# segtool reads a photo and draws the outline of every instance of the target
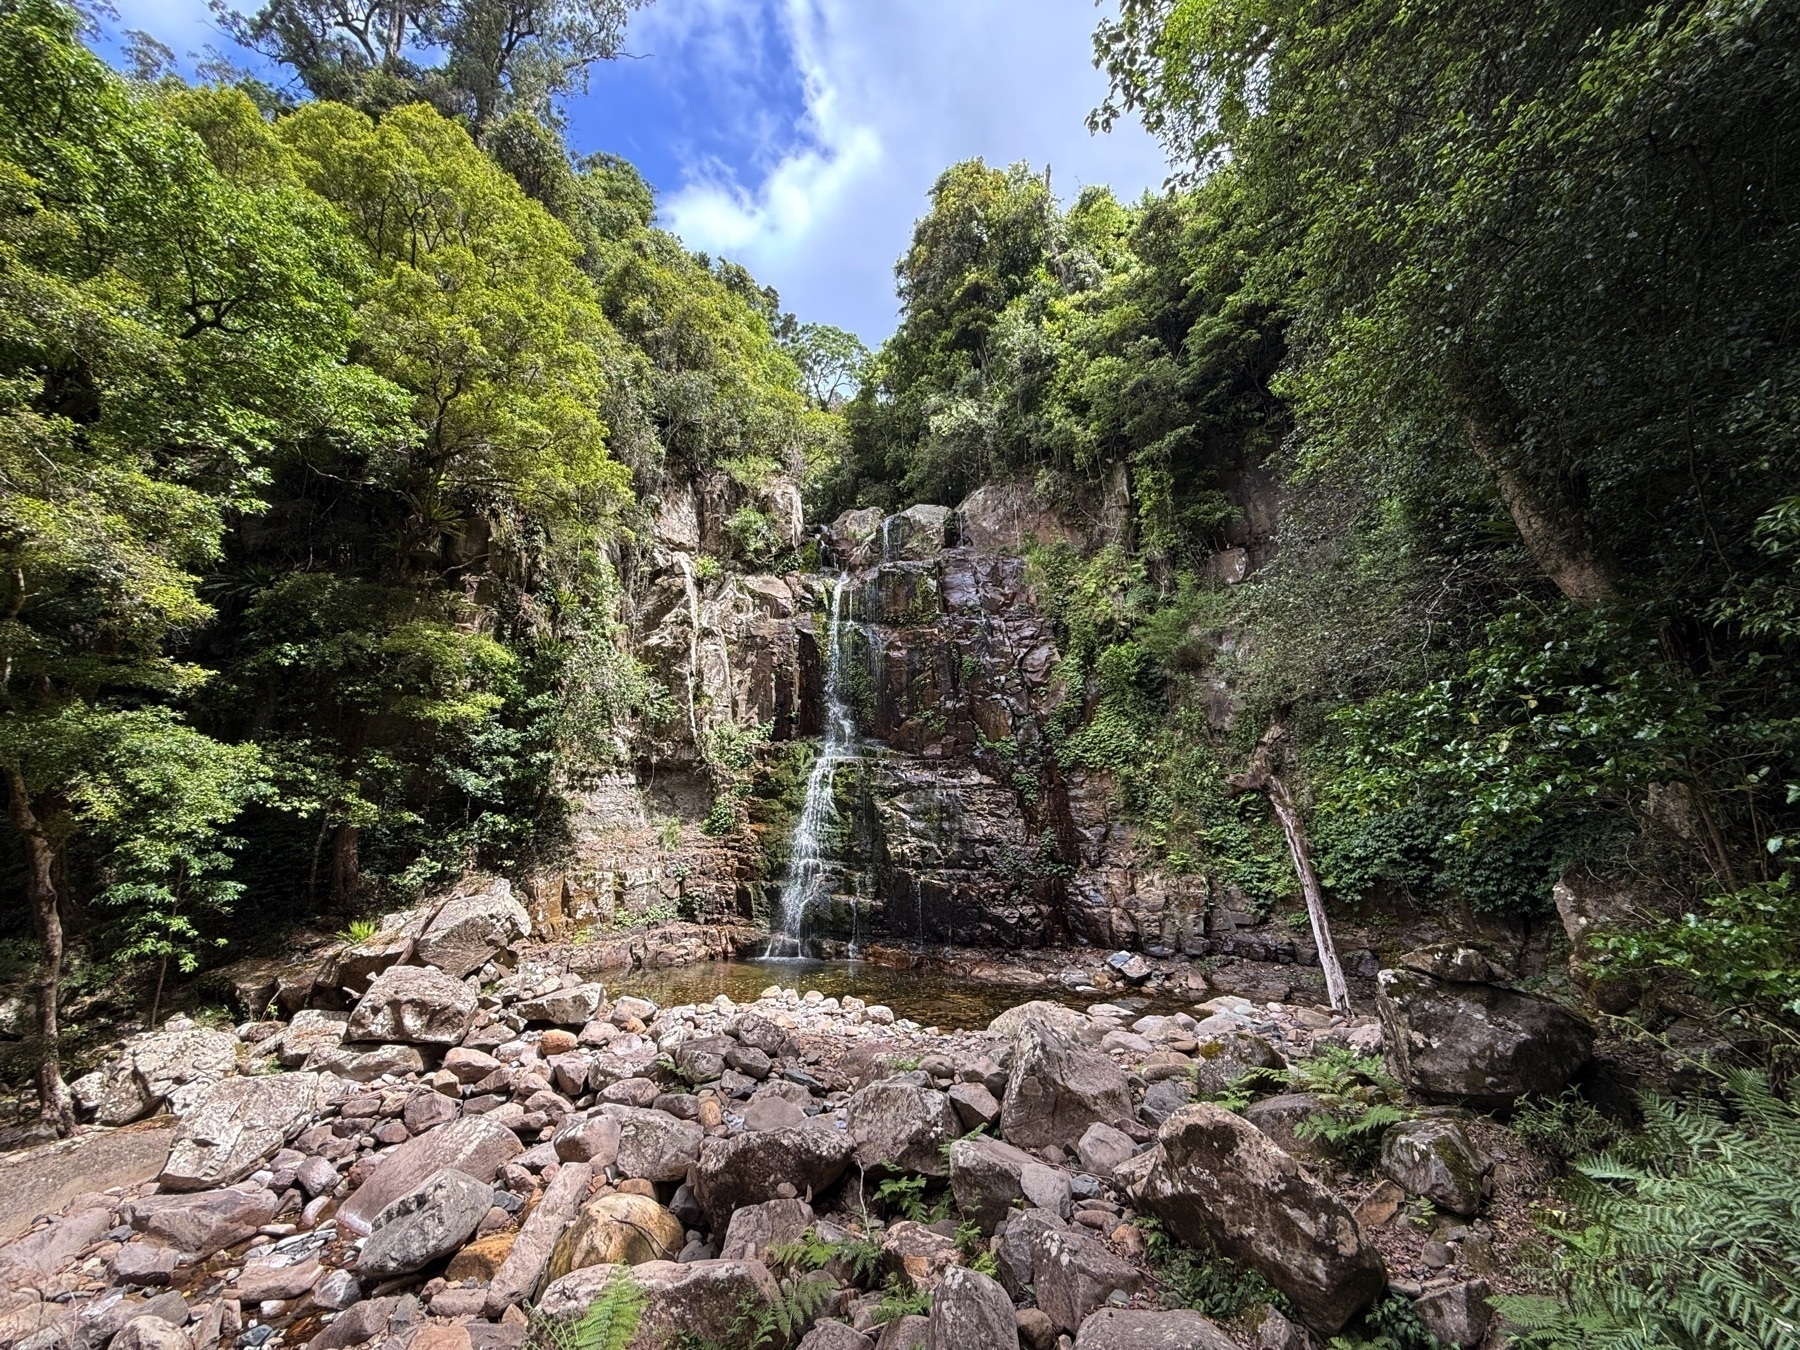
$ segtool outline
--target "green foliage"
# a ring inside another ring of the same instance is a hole
[[[1573,1087],[1554,1097],[1532,1099],[1517,1107],[1508,1123],[1512,1131],[1541,1155],[1562,1166],[1612,1147],[1621,1139],[1622,1129],[1618,1122],[1600,1112]]]
[[[880,1325],[906,1317],[928,1315],[933,1297],[928,1290],[914,1287],[904,1275],[896,1272],[890,1275],[884,1286],[882,1299],[873,1312],[872,1319],[875,1325]]]
[[[842,1262],[854,1283],[864,1284],[879,1268],[884,1258],[880,1244],[852,1231],[839,1241],[828,1242],[821,1239],[815,1227],[809,1227],[800,1237],[790,1243],[776,1245],[769,1250],[774,1263],[795,1270],[819,1270],[834,1262]]]
[[[561,1318],[533,1315],[527,1334],[527,1345],[533,1350],[624,1350],[637,1333],[646,1303],[645,1293],[622,1269],[608,1281],[597,1300],[578,1318]]]
[[[1196,1251],[1172,1238],[1154,1218],[1144,1217],[1135,1221],[1145,1240],[1146,1258],[1162,1291],[1164,1306],[1172,1308],[1191,1308],[1211,1318],[1229,1320],[1265,1303],[1286,1307],[1282,1297],[1257,1272],[1238,1265],[1215,1251]]]
[[[379,935],[380,929],[378,922],[371,919],[359,919],[353,921],[336,935],[340,940],[351,945],[360,945]]]
[[[1756,1075],[1739,1072],[1726,1084],[1732,1119],[1711,1104],[1645,1100],[1643,1132],[1607,1153],[1576,1165],[1561,1212],[1548,1225],[1558,1242],[1553,1265],[1554,1289],[1544,1295],[1496,1299],[1518,1345],[1533,1350],[1610,1346],[1773,1346],[1793,1343],[1800,1303],[1800,1114]]]
[[[900,1215],[902,1218],[919,1222],[929,1222],[938,1217],[935,1206],[927,1201],[928,1179],[920,1174],[886,1178],[877,1187],[876,1198],[886,1212]]]
[[[1358,1056],[1344,1047],[1326,1046],[1309,1059],[1295,1062],[1289,1071],[1293,1090],[1314,1094],[1319,1104],[1295,1129],[1300,1137],[1325,1141],[1340,1150],[1350,1166],[1364,1165],[1379,1148],[1380,1135],[1389,1126],[1411,1117],[1400,1084],[1388,1075],[1379,1056]]]
[[[978,1225],[966,1222],[957,1226],[955,1237],[958,1250],[966,1266],[991,1278],[998,1278],[998,1266],[997,1259],[985,1240]]]
[[[1357,1316],[1343,1333],[1331,1338],[1328,1344],[1331,1350],[1443,1350],[1441,1343],[1430,1332],[1417,1312],[1411,1299],[1400,1293],[1388,1292]]]

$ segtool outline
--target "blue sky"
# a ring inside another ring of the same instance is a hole
[[[1089,37],[1099,13],[1090,0],[660,0],[634,16],[626,46],[630,57],[595,68],[589,92],[567,102],[570,142],[579,152],[606,150],[632,159],[658,191],[660,219],[691,247],[743,262],[804,320],[834,323],[857,332],[872,346],[891,331],[896,317],[892,269],[936,175],[954,160],[979,155],[996,165],[1021,160],[1052,168],[1054,189],[1066,200],[1087,183],[1108,183],[1125,198],[1159,185],[1166,171],[1159,148],[1134,124],[1091,137],[1082,120],[1104,91],[1103,77],[1091,67]],[[117,0],[121,30],[142,27],[182,54],[225,43],[200,0]]]

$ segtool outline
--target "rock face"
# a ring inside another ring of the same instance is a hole
[[[1039,1149],[1049,1145],[1072,1148],[1090,1126],[1097,1123],[1114,1126],[1132,1117],[1131,1095],[1125,1073],[1107,1056],[1078,1049],[1042,1023],[1027,1019],[1017,1037],[1013,1067],[1002,1106],[1001,1133],[1007,1141],[1025,1149]]]
[[[195,1026],[183,1018],[170,1018],[163,1031],[141,1039],[122,1058],[77,1080],[70,1086],[78,1108],[102,1125],[118,1126],[142,1119],[167,1102],[180,1114],[213,1084],[236,1073],[238,1040],[231,1032]]]
[[[852,1159],[853,1146],[848,1134],[825,1125],[809,1125],[751,1133],[729,1139],[707,1139],[702,1146],[692,1174],[693,1195],[715,1231],[724,1232],[734,1209],[779,1198],[777,1189],[786,1182],[803,1197],[826,1190],[843,1176]]]
[[[1390,1071],[1411,1089],[1430,1100],[1460,1103],[1487,1109],[1505,1109],[1523,1095],[1558,1093],[1592,1057],[1593,1032],[1586,1022],[1556,1003],[1515,990],[1485,983],[1454,982],[1412,969],[1393,969],[1380,972],[1377,1001]]]
[[[494,1201],[491,1187],[454,1168],[444,1168],[381,1210],[374,1220],[356,1266],[358,1274],[378,1278],[410,1273],[458,1249],[474,1232]]]
[[[444,902],[416,940],[414,951],[419,960],[458,980],[477,970],[495,954],[516,940],[531,935],[531,920],[525,909],[514,896],[509,882],[498,878],[480,889],[459,893]]]
[[[457,1045],[470,1028],[479,1000],[475,989],[439,971],[420,967],[393,966],[379,974],[353,1010],[346,1032],[347,1040],[449,1046]]]
[[[166,1191],[189,1191],[228,1185],[246,1176],[309,1123],[323,1090],[320,1076],[309,1072],[227,1079],[215,1085],[182,1118],[158,1183]]]
[[[1379,1294],[1387,1279],[1383,1263],[1343,1204],[1288,1155],[1242,1118],[1213,1105],[1195,1104],[1173,1116],[1159,1129],[1157,1155],[1135,1192],[1141,1204],[1163,1221],[1178,1238],[1193,1245],[1214,1244],[1223,1253],[1257,1270],[1289,1298],[1306,1322],[1325,1334],[1336,1334],[1350,1317]]]
[[[909,1172],[944,1177],[949,1169],[941,1150],[961,1133],[955,1112],[945,1093],[914,1083],[896,1079],[874,1083],[852,1095],[847,1107],[847,1124],[859,1166],[878,1175]]]

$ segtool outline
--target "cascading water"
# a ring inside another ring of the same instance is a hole
[[[845,627],[842,621],[842,605],[849,574],[841,573],[834,583],[829,604],[823,687],[824,728],[820,752],[808,777],[803,807],[792,839],[791,854],[779,902],[778,929],[772,934],[764,956],[777,959],[805,957],[808,915],[820,898],[827,881],[826,833],[835,816],[834,781],[838,764],[857,755],[855,722],[842,691]]]

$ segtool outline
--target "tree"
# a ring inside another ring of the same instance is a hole
[[[845,330],[824,324],[800,325],[789,345],[799,367],[805,392],[815,407],[822,410],[839,410],[860,387],[871,356],[859,338]]]

